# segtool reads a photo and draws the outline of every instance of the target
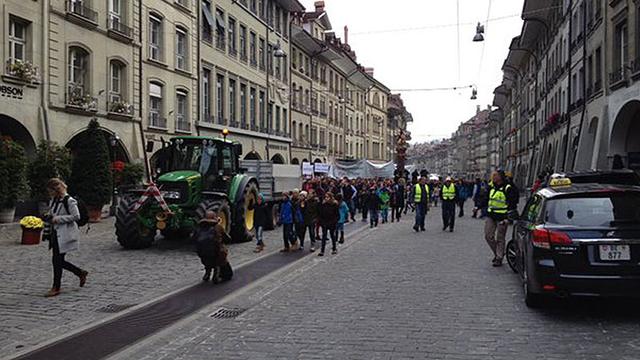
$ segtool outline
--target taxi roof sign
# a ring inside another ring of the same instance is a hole
[[[571,180],[568,178],[554,178],[556,179],[551,179],[549,185],[551,187],[562,187],[571,186],[572,184]]]

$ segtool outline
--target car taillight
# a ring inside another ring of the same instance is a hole
[[[534,229],[532,235],[532,242],[534,246],[539,248],[550,249],[552,244],[555,245],[572,245],[572,240],[566,233],[544,229]]]

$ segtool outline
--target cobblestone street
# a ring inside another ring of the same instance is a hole
[[[640,314],[634,301],[588,300],[572,300],[544,310],[531,310],[524,305],[521,287],[517,278],[506,265],[501,268],[491,268],[489,251],[481,236],[482,222],[468,217],[459,220],[455,233],[441,232],[440,210],[428,214],[426,233],[414,233],[408,216],[399,224],[385,224],[348,239],[338,255],[321,258],[309,256],[220,304],[215,304],[168,329],[114,356],[118,359],[342,359],[638,359],[640,355],[639,324]],[[208,316],[221,306],[247,310],[235,319],[215,319]]]
[[[202,267],[190,244],[164,241],[157,242],[151,249],[135,251],[123,250],[115,240],[113,220],[108,219],[99,224],[94,224],[81,243],[79,252],[72,253],[69,260],[90,272],[86,288],[80,289],[76,277],[66,271],[63,277],[63,295],[47,299],[42,297],[51,285],[51,255],[45,242],[35,246],[19,245],[17,239],[9,240],[4,235],[0,245],[0,258],[4,270],[0,274],[0,344],[0,353],[5,356],[68,333],[84,325],[105,319],[113,314],[99,311],[110,304],[130,306],[140,304],[200,281]],[[231,264],[238,266],[258,257],[253,251],[255,243],[245,243],[230,245]],[[281,231],[265,232],[266,249],[262,256],[276,251],[281,247]]]

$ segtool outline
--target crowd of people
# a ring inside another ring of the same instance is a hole
[[[339,179],[324,177],[313,178],[304,182],[301,189],[296,189],[285,194],[285,199],[280,205],[279,222],[282,226],[283,248],[280,252],[303,251],[308,237],[310,251],[315,252],[319,241],[319,256],[324,256],[327,249],[327,243],[331,240],[331,254],[338,254],[338,245],[345,242],[344,224],[356,220],[356,216],[373,228],[385,223],[398,221],[410,211],[416,218],[412,229],[417,232],[426,231],[425,220],[429,208],[440,205],[442,209],[442,230],[453,232],[456,218],[465,216],[464,209],[467,199],[473,202],[472,218],[486,219],[485,238],[495,255],[492,261],[495,266],[501,266],[504,253],[504,239],[506,232],[506,213],[516,208],[519,195],[508,175],[498,171],[488,181],[478,178],[473,181],[448,177],[442,179],[415,172],[412,176],[383,179],[346,178]],[[261,194],[255,206],[256,242],[256,253],[264,250],[263,232],[268,211]]]

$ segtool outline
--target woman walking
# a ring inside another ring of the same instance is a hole
[[[337,242],[336,229],[339,218],[339,204],[334,200],[333,193],[327,192],[324,197],[324,201],[320,206],[319,222],[322,228],[322,235],[321,250],[318,256],[324,256],[327,241],[329,236],[331,237],[332,245],[332,254],[337,254]]]
[[[45,297],[53,297],[59,295],[61,290],[61,282],[63,270],[67,270],[76,275],[79,279],[79,286],[84,288],[87,278],[88,272],[79,268],[64,259],[68,252],[78,250],[78,244],[80,233],[76,223],[81,217],[76,200],[67,194],[67,185],[61,180],[57,178],[51,178],[47,184],[47,189],[51,199],[48,212],[45,216],[46,226],[44,238],[49,241],[49,248],[52,252],[53,276],[53,286],[45,295]]]

